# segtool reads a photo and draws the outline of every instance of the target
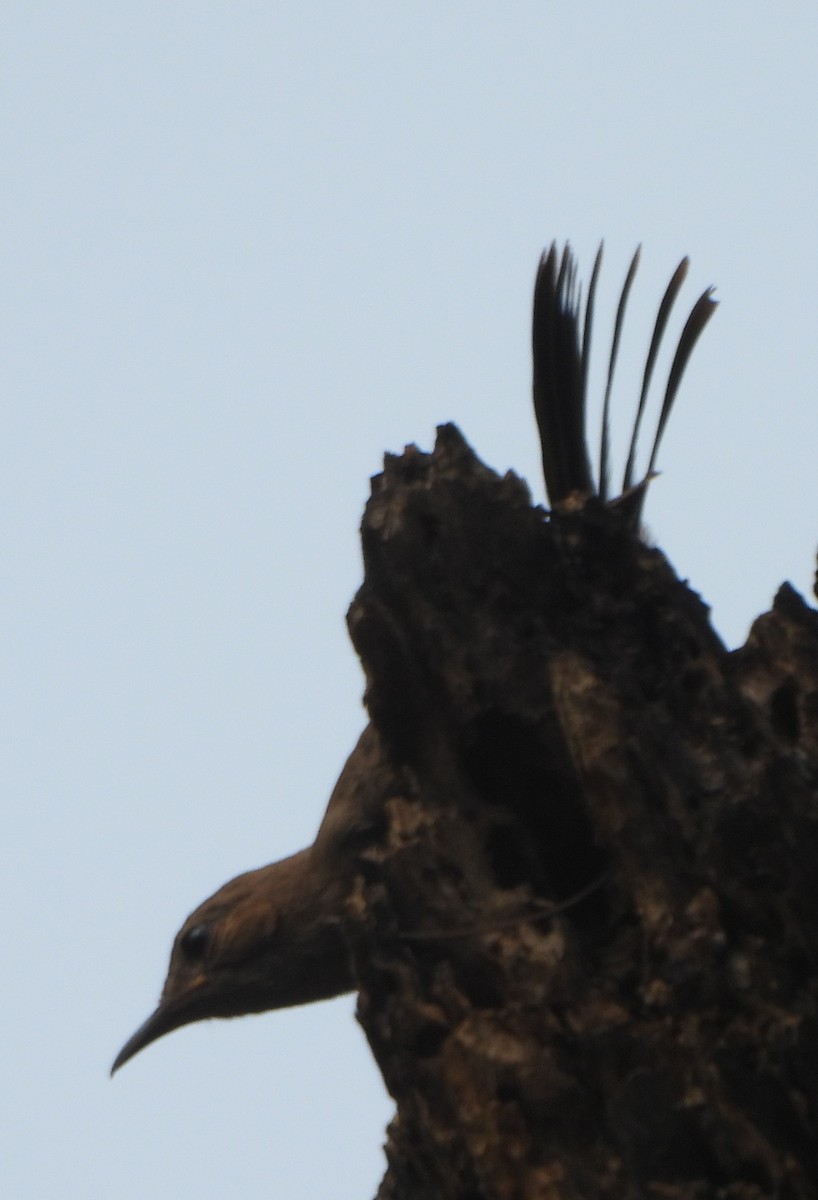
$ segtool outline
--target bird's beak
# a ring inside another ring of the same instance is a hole
[[[178,1027],[180,1021],[177,1014],[172,1013],[160,1003],[158,1007],[127,1041],[118,1054],[111,1068],[111,1076],[131,1058],[148,1045],[160,1037]]]
[[[129,1060],[147,1046],[166,1034],[186,1024],[211,1014],[203,1010],[201,990],[206,983],[205,976],[200,976],[182,993],[174,997],[163,997],[155,1010],[127,1041],[115,1059],[110,1072],[111,1076]]]

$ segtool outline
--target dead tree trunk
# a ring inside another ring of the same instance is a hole
[[[713,631],[705,605],[674,573],[661,552],[638,541],[617,514],[594,498],[551,516],[532,506],[525,485],[511,474],[502,480],[478,461],[453,426],[444,426],[432,455],[410,448],[376,477],[363,524],[365,580],[349,612],[349,628],[366,670],[368,711],[395,773],[394,793],[359,853],[359,885],[348,906],[361,1021],[398,1110],[389,1132],[381,1200],[582,1200],[641,1197],[802,1199],[818,1195],[818,616],[785,584],[740,651],[729,653]]]

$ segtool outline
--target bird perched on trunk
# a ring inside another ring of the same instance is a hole
[[[356,836],[370,825],[372,815],[383,811],[395,781],[373,726],[365,728],[337,781],[314,842],[294,855],[231,880],[190,914],[174,940],[167,977],[157,1009],[125,1044],[113,1064],[112,1073],[147,1045],[176,1028],[202,1019],[245,1015],[330,998],[354,989],[354,980],[340,919],[354,876]]]
[[[353,887],[356,869],[355,840],[371,825],[396,789],[395,778],[374,725],[367,726],[339,777],[313,844],[297,854],[229,881],[189,916],[174,940],[168,973],[158,1006],[117,1055],[112,1073],[154,1040],[179,1027],[208,1018],[238,1016],[326,999],[354,989],[355,982],[343,929],[344,904]],[[715,305],[709,288],[696,302],[685,325],[671,367],[646,474],[634,479],[636,446],[651,376],[670,311],[689,266],[685,258],[674,273],[659,309],[647,358],[621,493],[612,499],[609,493],[609,403],[625,308],[638,262],[638,250],[627,274],[616,315],[604,398],[598,487],[594,481],[586,439],[586,402],[593,309],[601,258],[598,252],[582,319],[575,260],[568,246],[560,253],[554,244],[540,261],[535,286],[533,324],[533,391],[546,486],[551,508],[591,494],[616,507],[633,531],[638,533],[645,493],[664,428],[690,354]]]

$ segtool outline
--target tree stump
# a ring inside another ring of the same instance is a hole
[[[398,1111],[389,1131],[381,1200],[579,1200],[650,1197],[800,1200],[818,1196],[818,615],[786,584],[740,650],[729,653],[711,627],[706,606],[676,575],[661,552],[636,538],[614,508],[590,496],[546,514],[512,473],[502,479],[478,461],[455,427],[441,426],[433,454],[410,447],[375,477],[362,528],[366,576],[347,617],[364,668],[371,721],[396,782],[383,812],[358,847],[358,885],[347,906],[347,925],[360,991],[359,1017]]]

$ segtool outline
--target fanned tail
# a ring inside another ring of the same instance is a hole
[[[671,311],[686,276],[689,263],[685,257],[676,269],[660,304],[648,352],[620,495],[609,496],[609,428],[610,398],[626,306],[639,261],[639,248],[632,259],[621,293],[614,325],[603,404],[598,487],[594,480],[589,454],[586,429],[587,390],[595,294],[602,255],[602,245],[596,256],[582,320],[576,261],[568,243],[560,253],[555,242],[540,260],[535,284],[532,333],[534,410],[540,436],[545,484],[552,509],[574,493],[599,495],[604,502],[614,504],[638,532],[647,485],[653,475],[658,448],[685,369],[699,337],[717,304],[709,287],[696,302],[686,322],[671,367],[645,476],[635,483],[634,473],[638,438],[653,371]]]

